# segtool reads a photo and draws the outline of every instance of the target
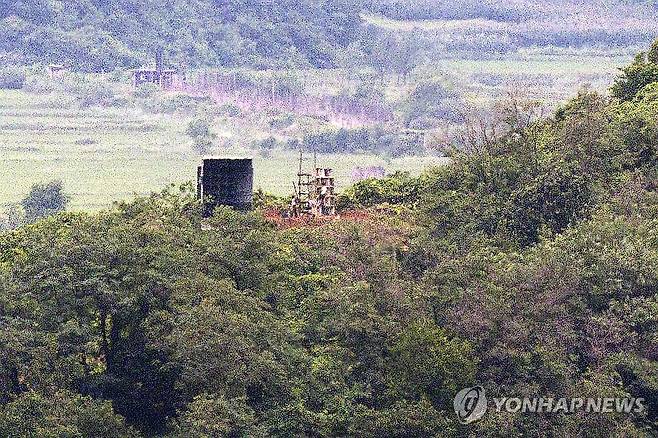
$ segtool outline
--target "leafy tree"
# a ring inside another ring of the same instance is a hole
[[[10,67],[12,66],[0,69],[0,89],[19,89],[23,88],[26,78],[25,72],[22,68],[18,67]]]
[[[21,202],[25,215],[26,222],[30,223],[42,218],[52,215],[65,210],[70,198],[63,193],[63,185],[61,181],[53,181],[45,184],[37,184],[33,186],[25,199]]]
[[[13,437],[31,436],[54,437],[68,436],[74,437],[125,438],[139,436],[134,430],[126,425],[124,419],[115,414],[110,403],[95,400],[65,391],[60,391],[54,394],[48,395],[31,392],[24,393],[6,406],[0,412],[0,432],[2,436]]]
[[[211,127],[212,119],[205,117],[200,117],[189,122],[185,132],[192,139],[195,150],[201,154],[207,153],[212,147],[217,137],[217,135],[211,131]]]
[[[476,366],[471,356],[471,349],[469,343],[456,339],[451,339],[438,327],[432,321],[420,321],[403,330],[391,349],[392,387],[413,399],[417,399],[423,396],[432,401],[434,406],[449,409],[452,400],[457,392],[474,380]]]
[[[413,127],[420,124],[419,128],[423,128],[423,123],[430,123],[437,120],[447,120],[457,122],[463,121],[458,109],[458,100],[455,93],[448,89],[446,85],[440,82],[422,82],[417,85],[409,96],[405,111],[405,122],[408,126]]]
[[[247,404],[245,399],[235,399],[227,400],[221,397],[205,395],[196,396],[188,406],[187,410],[182,414],[176,425],[175,430],[170,437],[199,437],[238,436],[263,437],[267,436],[264,430],[260,429],[255,425],[256,419],[253,411]]]
[[[412,205],[416,203],[419,197],[423,186],[423,181],[419,178],[414,178],[406,173],[399,172],[382,179],[368,179],[361,181],[350,187],[339,195],[338,202],[339,209],[345,209],[370,207],[385,203],[392,204],[403,204]]]
[[[636,56],[634,62],[630,65],[622,69],[622,74],[616,80],[611,90],[613,95],[622,101],[630,101],[647,85],[653,82],[658,82],[658,41],[656,41],[648,53],[641,53]]]

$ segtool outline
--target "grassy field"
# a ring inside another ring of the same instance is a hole
[[[549,17],[544,17],[548,22],[536,21],[516,23],[500,22],[483,19],[451,20],[395,20],[380,16],[363,13],[362,18],[371,25],[399,34],[418,31],[418,37],[437,44],[430,55],[432,59],[422,68],[414,72],[415,79],[428,80],[443,74],[459,88],[460,95],[475,105],[486,105],[510,91],[518,91],[530,98],[540,100],[553,109],[558,103],[572,96],[584,85],[599,91],[605,91],[618,73],[618,69],[630,63],[634,55],[645,48],[635,45],[608,47],[599,43],[586,47],[520,46],[513,50],[498,53],[486,51],[487,45],[483,43],[483,52],[467,47],[459,51],[460,43],[478,40],[504,42],[517,36],[522,36],[533,30],[540,31],[544,25],[554,26]],[[561,30],[574,31],[575,24],[570,22],[553,30],[559,34]],[[583,29],[596,28],[596,22],[586,22]],[[456,48],[443,50],[441,44]]]
[[[73,210],[95,210],[110,206],[112,202],[160,190],[169,184],[193,181],[201,158],[184,132],[192,113],[156,114],[132,108],[101,108],[79,109],[60,94],[47,95],[0,89],[0,209],[23,198],[33,184],[58,179],[62,180]],[[389,102],[398,106],[412,89],[414,82],[443,77],[453,78],[458,92],[471,105],[485,107],[505,94],[507,90],[520,90],[552,107],[570,97],[586,82],[604,92],[619,68],[629,61],[627,56],[569,52],[541,53],[527,50],[501,59],[476,60],[460,59],[437,59],[415,71],[410,84],[401,86],[392,79],[385,91]],[[220,135],[221,149],[213,150],[212,155],[233,156],[252,156],[254,152],[247,148],[251,142],[275,134],[268,126],[272,114],[251,111],[239,117],[217,117],[213,131]],[[318,157],[321,164],[335,169],[339,189],[352,183],[350,173],[355,166],[380,165],[390,172],[402,170],[416,174],[426,167],[443,163],[443,159],[422,157],[389,160],[371,155],[332,155]],[[298,164],[298,155],[291,151],[274,151],[270,158],[254,157],[256,187],[278,195],[290,195]],[[308,89],[328,93],[351,83],[345,71],[302,74]],[[313,166],[309,155],[306,168]]]
[[[96,210],[109,206],[112,202],[159,190],[172,183],[180,183],[195,180],[196,167],[202,158],[193,149],[188,138],[184,133],[187,120],[171,116],[150,114],[135,110],[94,108],[86,110],[61,109],[50,97],[17,91],[0,91],[0,172],[2,176],[0,188],[0,204],[4,206],[21,200],[35,183],[58,179],[62,179],[66,191],[71,197],[71,210]],[[379,157],[362,155],[333,155],[318,157],[322,164],[335,169],[339,188],[351,184],[350,173],[355,166],[382,165],[387,171],[404,170],[418,174],[424,167],[443,162],[438,158],[406,158],[387,161]],[[291,192],[298,164],[298,155],[293,152],[275,151],[270,158],[254,157],[255,175],[255,186],[278,195],[286,195]],[[251,152],[243,149],[233,148],[212,152],[227,156],[251,156]],[[311,157],[307,157],[306,166],[312,166]]]

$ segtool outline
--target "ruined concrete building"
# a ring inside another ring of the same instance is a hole
[[[143,67],[138,69],[132,70],[133,74],[133,86],[136,88],[143,84],[151,83],[157,85],[162,88],[171,88],[174,82],[174,79],[177,73],[176,70],[164,68],[164,59],[162,50],[157,50],[155,61],[155,68],[147,67]]]
[[[62,74],[68,70],[66,66],[59,64],[49,64],[47,68],[49,77],[52,79],[54,79],[61,76]]]
[[[171,88],[173,84],[176,71],[171,69],[158,70],[153,68],[141,68],[133,70],[133,86],[136,88],[143,84],[151,83],[157,85],[162,88]]]

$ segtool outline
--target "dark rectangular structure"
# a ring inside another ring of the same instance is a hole
[[[205,158],[197,173],[197,185],[198,195],[203,201],[205,218],[211,216],[215,208],[219,205],[228,206],[240,211],[247,211],[253,209],[253,168],[252,159]]]
[[[133,70],[133,86],[136,88],[143,84],[150,83],[155,84],[166,89],[171,88],[173,84],[176,71],[169,69],[162,70],[156,69],[144,68]]]

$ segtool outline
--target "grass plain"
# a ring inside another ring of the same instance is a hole
[[[58,179],[62,180],[73,210],[96,210],[108,207],[114,202],[160,190],[168,185],[194,181],[200,158],[184,130],[193,114],[156,114],[132,107],[80,109],[57,100],[63,96],[0,90],[0,210],[23,199],[33,184]],[[528,96],[542,101],[550,108],[570,97],[585,83],[604,92],[619,68],[629,62],[630,56],[602,51],[556,51],[549,53],[527,49],[498,59],[471,59],[447,58],[432,60],[415,72],[411,84],[401,85],[392,80],[386,90],[388,100],[397,108],[412,88],[413,82],[446,76],[456,78],[456,90],[470,104],[484,107],[503,96],[507,90],[523,90]],[[291,194],[298,165],[298,154],[292,151],[274,150],[269,157],[261,157],[248,147],[251,141],[272,135],[267,126],[267,115],[254,113],[237,118],[217,120],[214,130],[220,135],[220,146],[211,154],[226,156],[253,156],[255,171],[255,187],[280,196]],[[406,171],[417,174],[427,167],[444,163],[444,159],[437,157],[413,157],[390,159],[367,154],[351,155],[319,155],[321,165],[334,168],[339,189],[351,184],[351,171],[358,166],[382,166],[387,172]],[[313,82],[310,90],[339,89],[346,84],[345,71],[323,72],[323,79],[314,71],[302,76]],[[306,156],[305,167],[310,169],[312,157]]]
[[[202,157],[194,151],[189,138],[184,133],[188,119],[167,115],[156,115],[135,110],[114,108],[62,109],[47,96],[17,91],[0,91],[0,203],[3,207],[21,200],[33,184],[58,179],[63,181],[65,190],[71,198],[71,210],[96,210],[108,207],[115,201],[128,199],[162,189],[170,184],[184,183],[195,179],[196,169]],[[433,157],[413,157],[389,160],[371,155],[319,155],[318,162],[335,169],[338,188],[351,184],[351,170],[357,166],[380,165],[390,172],[401,170],[418,174],[424,167],[442,163],[444,159]],[[292,192],[292,182],[296,180],[299,155],[291,151],[273,151],[270,157],[254,156],[255,187],[277,195],[286,195]],[[253,151],[237,147],[212,152],[229,157],[253,156]],[[306,156],[304,166],[312,167],[312,157]]]

